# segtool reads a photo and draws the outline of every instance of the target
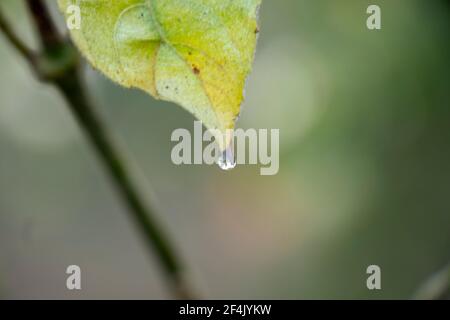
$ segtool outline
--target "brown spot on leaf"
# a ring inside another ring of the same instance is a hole
[[[200,70],[195,66],[194,65],[193,70],[194,74],[198,75],[199,73],[200,75]]]

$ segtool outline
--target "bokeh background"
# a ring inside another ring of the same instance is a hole
[[[280,172],[275,176],[259,176],[259,166],[242,166],[226,173],[214,166],[174,166],[170,159],[172,131],[177,128],[193,128],[193,117],[177,106],[155,100],[141,92],[121,88],[86,66],[86,80],[93,101],[140,171],[140,179],[145,181],[158,209],[158,217],[174,239],[177,248],[187,263],[191,280],[207,298],[346,299],[410,298],[421,284],[450,261],[450,49],[449,41],[450,5],[448,1],[397,0],[393,1],[265,0],[261,9],[261,35],[239,127],[281,129]],[[171,298],[154,257],[148,254],[108,178],[57,92],[35,80],[26,64],[0,35],[0,299]],[[22,0],[2,0],[0,5],[22,37],[31,43],[35,41]],[[82,269],[82,291],[66,290],[66,266],[77,263]],[[366,287],[366,267],[373,263],[382,268],[382,291],[369,291]],[[368,4],[379,4],[382,10],[382,31],[369,31],[366,26]],[[54,1],[48,1],[61,24]]]

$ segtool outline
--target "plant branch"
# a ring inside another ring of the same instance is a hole
[[[0,11],[0,30],[11,44],[26,60],[31,62],[34,61],[34,55],[33,51],[26,46],[13,31],[6,19],[1,10]]]
[[[26,59],[40,79],[56,86],[64,97],[69,107],[77,121],[97,153],[102,163],[127,206],[130,216],[137,226],[144,238],[146,245],[155,252],[158,259],[174,293],[177,298],[187,299],[194,298],[182,274],[183,269],[179,258],[162,228],[155,220],[153,210],[145,204],[141,195],[133,180],[127,163],[113,142],[111,136],[90,103],[83,85],[80,74],[79,62],[80,58],[74,46],[60,35],[52,20],[45,4],[40,0],[27,0],[27,4],[40,39],[43,51],[36,55],[30,52],[13,33],[0,14],[0,23],[1,29],[10,41]]]
[[[50,14],[45,4],[42,0],[27,0],[26,2],[30,12],[35,25],[39,33],[37,33],[41,43],[41,45],[47,53],[51,53],[54,50],[59,48],[63,42],[62,38],[59,32],[50,16]]]
[[[133,219],[143,234],[148,244],[155,250],[160,261],[171,283],[175,290],[176,295],[181,298],[188,298],[191,296],[188,292],[181,273],[182,269],[179,260],[175,254],[173,249],[169,244],[167,237],[162,231],[161,227],[152,218],[153,212],[146,206],[133,182],[126,162],[112,142],[111,138],[85,95],[85,91],[80,80],[78,70],[74,69],[69,72],[62,78],[55,83],[65,98],[72,112],[93,146],[102,160],[105,167],[123,198]]]
[[[450,264],[449,264],[441,270],[437,272],[430,277],[426,281],[419,289],[416,293],[414,298],[420,300],[446,300],[450,299]]]

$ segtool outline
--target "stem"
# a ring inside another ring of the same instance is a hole
[[[182,269],[180,262],[162,229],[152,216],[153,214],[152,210],[146,207],[142,199],[136,186],[133,182],[126,162],[118,150],[114,145],[110,136],[95,111],[89,103],[87,98],[77,69],[74,69],[55,83],[65,98],[74,116],[97,152],[128,208],[132,218],[142,233],[147,244],[150,247],[155,251],[177,297],[186,299],[191,296],[188,292],[181,273]]]
[[[11,44],[26,60],[31,62],[34,61],[34,54],[16,35],[13,31],[6,19],[1,11],[0,12],[0,30]]]
[[[446,300],[450,299],[450,264],[449,264],[441,270],[437,272],[430,277],[426,281],[419,289],[416,293],[414,298],[420,300]]]
[[[57,29],[51,18],[50,14],[45,4],[40,0],[27,0],[26,2],[35,24],[42,47],[48,52],[52,51],[52,49],[59,48],[63,42],[62,38]]]
[[[134,183],[127,164],[124,158],[114,144],[108,131],[101,121],[89,101],[81,79],[79,67],[79,56],[72,44],[61,37],[53,23],[46,6],[41,0],[26,0],[37,30],[44,51],[38,55],[30,54],[26,48],[12,32],[0,14],[0,27],[10,41],[27,60],[40,79],[56,86],[64,97],[75,118],[96,151],[102,163],[127,206],[130,216],[140,231],[149,249],[154,251],[163,269],[175,296],[181,299],[189,299],[193,296],[182,274],[182,265],[166,234],[153,216],[153,210],[145,205],[137,187]]]

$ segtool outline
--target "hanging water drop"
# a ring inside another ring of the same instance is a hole
[[[230,143],[226,149],[221,153],[218,159],[217,163],[222,170],[226,170],[226,171],[234,169],[236,166],[235,156],[234,153],[234,147],[233,143]]]

